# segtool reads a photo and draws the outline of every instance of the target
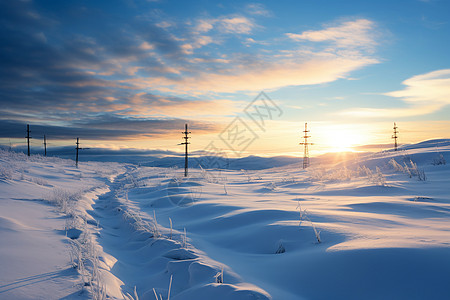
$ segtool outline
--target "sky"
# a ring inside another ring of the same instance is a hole
[[[44,133],[50,146],[71,145],[78,136],[83,146],[113,149],[144,149],[182,151],[182,132],[188,123],[191,139],[190,150],[232,156],[261,155],[303,155],[301,144],[304,127],[308,122],[311,155],[334,151],[390,149],[393,123],[398,125],[400,145],[436,138],[450,138],[450,1],[439,0],[369,1],[196,1],[140,0],[100,1],[0,0],[0,144],[25,146],[26,124],[31,124],[32,147],[41,148]]]

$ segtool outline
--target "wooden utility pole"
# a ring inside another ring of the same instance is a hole
[[[78,169],[78,162],[79,154],[79,150],[83,149],[79,147],[79,139],[77,136],[76,149],[76,166]]]
[[[308,138],[312,137],[308,135],[309,131],[307,128],[307,123],[305,123],[305,126],[304,135],[302,138],[305,140],[302,142],[298,144],[303,145],[304,145],[304,149],[303,164],[303,169],[305,169],[309,166],[310,162],[309,157],[309,151],[308,147],[309,145],[313,145],[313,143],[308,142]]]
[[[80,143],[79,144],[79,139],[77,136],[76,149],[76,166],[78,169],[78,164],[79,150],[86,150],[91,148],[81,148],[79,147]]]
[[[26,135],[27,140],[28,152],[27,151],[28,155],[29,157],[30,155],[30,138],[31,140],[30,131],[30,127],[28,123],[27,125],[27,137]]]
[[[187,177],[188,175],[188,144],[190,144],[188,141],[188,139],[191,138],[187,135],[191,133],[192,132],[188,132],[188,124],[185,124],[185,131],[181,133],[184,134],[183,140],[184,139],[185,141],[180,145],[185,145],[185,169],[184,176]]]
[[[46,135],[44,135],[44,143],[43,141],[44,149],[44,155],[46,158],[47,154],[47,148]]]
[[[397,128],[395,121],[394,124],[394,128],[393,126],[394,134],[393,133],[392,137],[394,140],[394,150],[397,151],[398,149],[398,145],[397,141],[398,137],[397,135],[399,132],[397,131],[398,127]]]

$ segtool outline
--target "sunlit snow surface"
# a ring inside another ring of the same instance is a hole
[[[170,299],[450,299],[450,172],[449,161],[450,141],[438,140],[405,147],[402,151],[352,155],[334,154],[317,158],[309,169],[303,171],[300,164],[248,172],[243,164],[240,170],[191,170],[188,178],[183,178],[183,170],[171,168],[155,168],[113,163],[88,162],[75,169],[72,161],[53,158],[28,157],[4,151],[0,152],[0,299],[23,299],[94,298],[133,299],[135,286],[139,299],[155,299],[155,293],[167,299],[171,277]],[[77,247],[84,251],[84,270],[73,256]]]

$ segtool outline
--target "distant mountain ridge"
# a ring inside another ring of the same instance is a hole
[[[183,153],[166,150],[157,150],[125,149],[116,150],[103,148],[92,148],[84,150],[80,153],[80,161],[119,162],[151,167],[163,167],[168,168],[173,167],[180,168],[184,168],[184,155]],[[198,168],[200,163],[203,168],[215,168],[218,166],[225,169],[236,170],[244,169],[249,170],[259,170],[301,163],[302,157],[284,156],[279,156],[265,157],[253,155],[239,158],[229,158],[209,156],[202,156],[200,151],[193,151],[189,158],[189,168]],[[434,139],[412,144],[401,145],[398,150],[410,150],[424,148],[446,147],[450,145],[450,139]],[[74,147],[60,147],[48,149],[49,156],[55,156],[68,159],[73,159],[75,154]],[[336,156],[336,153],[328,153],[317,157],[313,157],[311,161],[318,160],[327,160],[331,156]],[[25,147],[13,147],[12,150],[18,152],[26,152]],[[32,153],[38,154],[42,154],[42,149],[32,149]],[[2,148],[10,148],[8,147],[2,146]],[[352,153],[352,155],[357,155],[357,153]]]

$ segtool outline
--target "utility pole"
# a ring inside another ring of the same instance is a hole
[[[185,131],[181,133],[185,135],[184,136],[183,138],[185,141],[179,145],[185,145],[185,169],[184,176],[187,177],[188,175],[188,144],[190,144],[188,141],[188,139],[191,138],[187,135],[191,133],[192,132],[188,132],[188,124],[185,124]]]
[[[44,135],[44,143],[43,141],[44,149],[44,155],[46,158],[47,154],[47,148],[46,135]]]
[[[397,131],[398,127],[396,125],[395,121],[394,124],[393,130],[394,130],[392,137],[394,140],[394,150],[397,151],[398,149],[398,145],[397,140],[398,138],[397,133],[400,133]]]
[[[76,149],[76,166],[78,169],[78,163],[79,151],[81,148],[79,146],[79,139],[77,136]]]
[[[77,147],[74,149],[77,149],[77,155],[75,159],[75,165],[78,169],[78,150],[86,150],[91,148],[80,148],[80,140],[81,139],[77,138]]]
[[[81,148],[79,147],[80,143],[79,144],[79,139],[77,136],[76,149],[76,166],[78,169],[78,164],[79,150],[86,150],[91,148]]]
[[[30,138],[31,140],[30,131],[30,127],[28,123],[27,125],[27,134],[26,139],[27,137],[28,152],[28,156],[30,156]]]
[[[303,164],[303,169],[306,169],[309,165],[309,151],[308,147],[309,145],[313,145],[313,143],[308,142],[308,138],[312,137],[308,135],[309,131],[307,128],[307,123],[305,123],[304,137],[303,135],[303,137],[304,141],[298,144],[303,145],[304,145],[304,149]]]

